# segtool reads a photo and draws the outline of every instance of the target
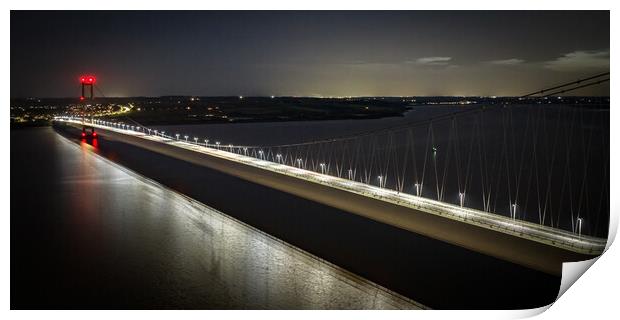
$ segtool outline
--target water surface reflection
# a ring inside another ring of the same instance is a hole
[[[25,167],[32,158],[44,165],[29,173],[36,176],[38,171],[45,172],[48,187],[31,189],[38,203],[23,208],[25,215],[17,208],[11,210],[12,220],[30,219],[29,223],[12,224],[12,249],[19,251],[12,258],[12,307],[46,307],[79,308],[101,307],[128,308],[251,308],[255,309],[342,308],[350,309],[371,308],[416,308],[413,302],[291,246],[202,204],[166,188],[93,153],[96,144],[86,140],[76,145],[48,128],[12,133],[12,143],[20,143],[22,138],[45,143],[44,147],[34,150],[12,150],[11,157]],[[40,223],[43,231],[32,235],[32,249],[22,244],[28,230],[18,227]],[[49,259],[38,257],[42,271],[35,273],[32,258],[39,251],[51,252]],[[36,182],[32,180],[16,183],[14,191],[19,193]],[[41,289],[26,299],[27,291],[32,282],[37,282]],[[56,224],[46,224],[32,219],[45,220],[52,215]]]

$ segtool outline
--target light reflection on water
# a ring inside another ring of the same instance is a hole
[[[73,227],[68,229],[80,240],[75,249],[78,254],[98,254],[103,262],[100,267],[115,269],[113,281],[125,282],[121,286],[131,286],[133,282],[146,283],[145,288],[158,299],[158,306],[217,308],[321,309],[325,308],[364,309],[416,308],[412,302],[237,221],[215,210],[181,195],[98,156],[91,150],[97,146],[82,142],[79,146],[57,135],[54,142],[63,155],[59,188],[55,192],[61,202],[68,203],[67,220]]]

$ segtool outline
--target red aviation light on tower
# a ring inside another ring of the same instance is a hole
[[[81,84],[90,85],[94,84],[96,81],[96,77],[92,75],[84,75],[80,77],[80,80]]]
[[[94,94],[93,89],[96,82],[96,78],[94,75],[90,74],[85,74],[87,75],[81,75],[79,78],[81,86],[81,92],[80,101],[89,100],[95,99],[94,98]]]

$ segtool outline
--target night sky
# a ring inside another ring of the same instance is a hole
[[[79,95],[78,75],[91,72],[99,77],[98,86],[106,96],[217,95],[372,96],[433,95],[518,95],[552,85],[609,70],[610,24],[609,12],[527,12],[454,12],[410,11],[388,12],[207,12],[79,12],[43,12],[11,11],[11,97],[71,97]],[[578,91],[577,95],[609,95],[609,84]]]

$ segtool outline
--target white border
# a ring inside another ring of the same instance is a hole
[[[50,9],[54,10],[65,9],[202,9],[260,9],[310,9],[341,10],[362,9],[366,10],[407,9],[426,10],[430,9],[501,10],[611,10],[611,35],[618,35],[618,15],[614,13],[618,6],[618,1],[528,0],[505,2],[485,0],[471,0],[467,1],[445,0],[440,2],[384,0],[380,1],[354,0],[343,1],[321,0],[303,2],[267,0],[257,1],[243,1],[235,0],[215,2],[178,0],[172,1],[136,1],[110,0],[99,2],[56,0],[52,1],[2,1],[4,19],[2,19],[2,43],[8,48],[10,41],[10,9]],[[28,311],[9,311],[10,288],[9,257],[10,242],[9,205],[10,157],[4,156],[0,158],[2,171],[0,178],[3,182],[0,194],[4,214],[2,251],[2,295],[6,316],[18,319],[27,319],[44,317],[54,319],[108,319],[114,317],[147,317],[154,320],[180,316],[186,318],[203,319],[207,316],[211,317],[269,319],[289,319],[293,317],[302,319],[333,318],[375,319],[381,317],[408,319],[412,316],[428,318],[449,319],[455,318],[490,319],[520,317],[535,314],[536,310],[521,312],[487,311],[474,311],[468,312],[450,311],[432,312],[424,311],[413,314],[407,311],[388,312],[372,311],[358,312],[354,311],[340,312],[336,311],[304,312],[287,311],[283,312],[271,311],[256,312],[232,311],[211,311],[208,315],[203,311],[182,312],[178,311],[105,311],[101,312],[75,311],[46,312]],[[620,255],[616,246],[612,246],[573,287],[541,317],[546,319],[579,318],[609,318],[617,314],[618,275]],[[1,88],[5,103],[10,99],[10,50],[6,49],[1,51],[4,58],[2,70],[4,75]],[[10,150],[8,106],[5,106],[5,117],[0,121],[3,134],[0,138],[0,150]],[[620,175],[612,164],[610,170],[611,184],[610,195],[619,195],[618,184]],[[612,228],[617,228],[619,202],[617,197],[612,197]],[[618,126],[611,125],[611,141],[619,141],[620,136]],[[620,161],[617,147],[611,145],[611,164]],[[611,123],[620,123],[617,111],[612,108]],[[616,42],[611,40],[610,46],[612,57],[617,51]],[[618,92],[616,82],[611,82],[611,92]]]

